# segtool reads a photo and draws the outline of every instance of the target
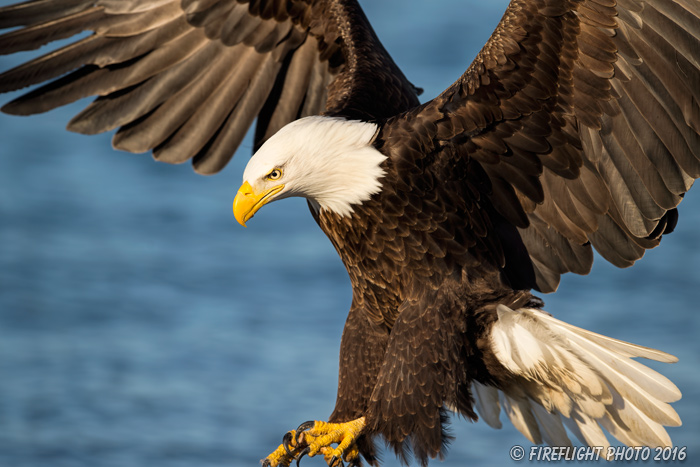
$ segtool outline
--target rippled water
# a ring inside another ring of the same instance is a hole
[[[314,223],[303,200],[288,200],[265,207],[245,230],[236,223],[229,208],[251,148],[249,140],[224,173],[213,177],[195,176],[188,166],[169,166],[152,162],[149,157],[110,151],[109,136],[85,137],[64,132],[64,124],[88,102],[30,119],[0,116],[0,466],[146,466],[152,467],[254,465],[280,442],[283,432],[308,419],[326,419],[335,400],[338,343],[352,292],[346,274],[332,247]],[[691,192],[682,205],[679,229],[631,270],[618,270],[599,261],[590,277],[566,277],[558,293],[545,297],[549,310],[567,321],[606,334],[669,351],[681,359],[676,365],[653,365],[677,383],[685,397],[675,405],[685,424],[669,430],[676,445],[690,446],[688,465],[698,463],[700,430],[699,275],[700,192]],[[497,22],[506,2],[412,1],[362,2],[381,39],[411,80],[426,89],[426,99],[437,94],[459,76]],[[456,419],[453,425],[454,441],[444,466],[509,464],[508,449],[514,444],[530,445],[507,422],[501,431]],[[18,63],[15,57],[0,57],[1,70]],[[303,464],[322,466],[321,459],[306,459]],[[388,453],[385,465],[399,465]]]

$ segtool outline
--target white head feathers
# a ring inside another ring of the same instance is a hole
[[[313,116],[300,119],[285,126],[268,140],[253,156],[246,167],[243,177],[256,191],[261,192],[275,185],[283,184],[284,188],[273,198],[280,199],[292,196],[306,197],[317,210],[327,209],[343,216],[353,212],[352,206],[364,202],[381,189],[380,179],[385,174],[379,165],[387,158],[371,145],[378,130],[377,124],[320,116]],[[274,169],[282,170],[281,176],[273,181],[265,177]]]

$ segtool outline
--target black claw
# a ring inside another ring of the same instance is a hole
[[[293,456],[293,452],[291,451],[295,448],[290,449],[289,443],[292,441],[292,432],[288,432],[284,435],[283,439],[283,443],[282,444],[287,454]]]
[[[333,456],[330,461],[328,465],[330,466],[328,467],[343,467],[344,465],[341,459],[337,456]]]
[[[262,467],[270,467],[271,465],[270,461],[267,459],[265,459],[262,464]]]
[[[310,452],[310,446],[309,448],[308,446],[301,451],[296,459],[296,466],[299,467],[300,460],[306,455]]]
[[[300,424],[296,431],[298,432],[305,431],[311,428],[315,425],[315,421],[307,421],[301,424]]]
[[[299,426],[296,430],[295,442],[298,446],[300,442],[300,437],[302,433],[310,429],[315,425],[315,421],[307,421],[303,423],[299,425]]]

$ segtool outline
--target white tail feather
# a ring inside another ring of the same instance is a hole
[[[501,404],[505,412],[513,424],[527,439],[536,444],[540,444],[542,441],[538,426],[531,409],[529,400],[525,398],[514,398],[505,393],[501,392]]]
[[[615,352],[621,356],[630,357],[640,357],[666,363],[676,363],[678,358],[665,352],[655,349],[623,341],[599,334],[593,332],[556,319],[548,314],[539,312],[539,318],[548,321],[554,322],[558,325],[566,328],[572,332],[578,334]]]
[[[502,406],[515,427],[534,443],[546,442],[555,445],[570,445],[564,425],[581,441],[592,446],[608,447],[609,443],[601,427],[623,443],[630,445],[671,446],[671,440],[664,427],[681,425],[680,417],[668,403],[680,399],[681,393],[668,378],[630,358],[641,357],[669,363],[677,361],[676,357],[664,352],[603,336],[560,321],[539,310],[533,309],[512,310],[501,304],[497,308],[498,318],[491,330],[489,344],[497,359],[512,375],[514,383],[503,385],[500,390],[475,382],[473,388],[478,412],[490,426],[500,427],[499,413]]]
[[[624,373],[625,368],[616,368],[612,366],[614,362],[600,360],[597,354],[590,353],[587,356],[589,360],[609,382],[613,384],[620,395],[625,399],[631,402],[636,406],[642,408],[645,413],[667,426],[679,426],[681,422],[679,416],[671,406],[663,401],[670,400],[659,393],[652,394],[648,391],[651,385],[645,386],[646,390],[634,381],[645,383],[639,380],[648,380],[649,375],[644,375],[644,378],[634,379],[629,375]],[[664,378],[673,388],[677,389],[672,383]],[[670,401],[676,401],[680,395]],[[654,371],[646,367],[643,367],[650,371]],[[663,389],[669,389],[668,386]]]
[[[533,413],[535,416],[541,429],[540,431],[544,442],[552,446],[571,446],[571,442],[567,436],[562,422],[561,417],[558,413],[551,413],[539,404],[535,403],[531,405]]]
[[[473,394],[475,401],[475,406],[476,410],[483,420],[490,426],[499,430],[502,426],[499,418],[500,408],[498,389],[475,382],[473,384]]]

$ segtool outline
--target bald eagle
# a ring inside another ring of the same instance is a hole
[[[665,426],[680,426],[680,417],[669,404],[682,397],[675,384],[632,358],[674,362],[672,355],[577,328],[551,316],[533,291],[554,292],[564,272],[589,273],[594,249],[615,266],[629,267],[676,225],[678,204],[700,172],[700,3],[694,0],[512,0],[497,28],[466,72],[439,96],[420,105],[419,90],[408,81],[383,48],[356,0],[36,0],[0,8],[0,54],[29,50],[89,30],[92,34],[0,75],[0,93],[48,82],[2,107],[5,113],[25,115],[46,111],[90,95],[100,96],[68,124],[71,130],[91,134],[118,128],[113,146],[131,152],[153,151],[155,159],[176,164],[191,159],[197,173],[214,174],[226,165],[255,119],[256,152],[246,167],[233,207],[236,219],[244,226],[263,205],[292,195],[307,198],[311,213],[339,253],[352,282],[353,300],[342,336],[337,402],[329,420],[306,422],[284,435],[282,444],[262,462],[268,466],[286,465],[305,456],[323,455],[329,465],[378,463],[374,439],[382,436],[404,461],[411,451],[421,464],[444,454],[448,439],[445,429],[449,411],[499,427],[501,409],[530,442],[570,446],[566,428],[586,445],[608,446],[603,429],[626,445],[670,446]]]

